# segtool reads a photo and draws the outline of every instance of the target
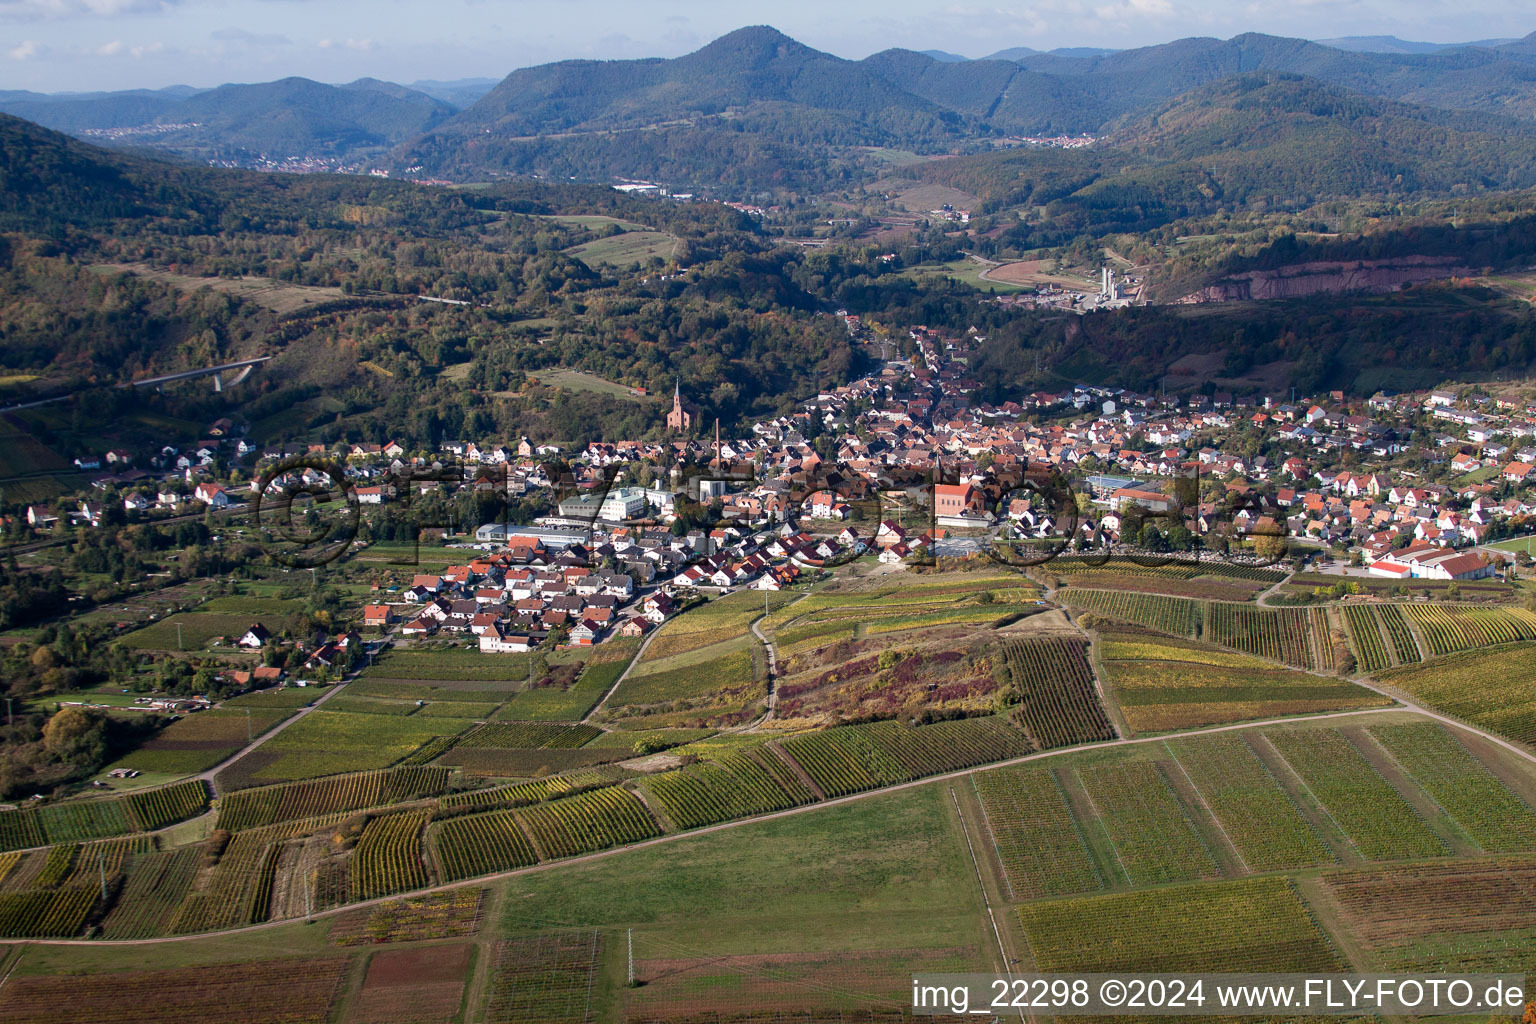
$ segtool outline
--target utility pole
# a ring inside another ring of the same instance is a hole
[[[178,651],[183,651],[182,634],[182,624],[178,621],[176,625],[178,636]]]
[[[631,927],[628,931],[628,977],[627,982],[630,988],[635,986],[635,979],[633,949],[633,930]]]
[[[100,876],[100,882],[101,898],[105,901],[107,897],[107,889],[104,862],[105,858],[105,850],[104,846],[98,846],[98,864]]]
[[[250,707],[246,707],[245,712],[247,717],[248,733],[248,744],[253,741],[251,711]]]

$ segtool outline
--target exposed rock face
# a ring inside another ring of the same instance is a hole
[[[1472,274],[1472,270],[1458,265],[1453,257],[1410,256],[1370,261],[1303,263],[1271,270],[1256,270],[1233,275],[1177,300],[1177,304],[1235,301],[1253,299],[1284,299],[1354,291],[1367,292],[1394,292],[1406,285]]]

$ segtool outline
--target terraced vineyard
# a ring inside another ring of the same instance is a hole
[[[1012,899],[1018,900],[1090,892],[1103,887],[1063,792],[1051,768],[1021,765],[976,773],[973,778]]]
[[[440,805],[446,808],[471,808],[518,807],[620,782],[627,774],[621,769],[598,767],[529,782],[455,793],[441,798]]]
[[[1273,730],[1265,734],[1360,853],[1369,861],[1438,856],[1446,852],[1444,845],[1409,803],[1405,801],[1339,731],[1330,729]]]
[[[1216,877],[1220,874],[1193,823],[1188,819],[1159,767],[1145,760],[1127,760],[1080,767],[1077,773],[1113,845],[1115,854],[1130,883],[1138,886]]]
[[[540,722],[496,722],[479,726],[460,738],[456,744],[458,748],[539,748],[572,749],[580,747],[602,733],[599,729],[586,725],[568,725]]]
[[[292,783],[236,791],[223,796],[219,802],[218,827],[234,831],[338,812],[356,810],[440,793],[447,787],[449,769],[429,766],[411,766],[402,768],[332,776]]]
[[[1536,743],[1536,689],[1529,684],[1536,675],[1536,644],[1520,644],[1488,650],[1469,651],[1434,660],[1421,666],[1399,668],[1383,675],[1383,680],[1438,710],[1522,743]]]
[[[1198,737],[1165,745],[1220,825],[1248,869],[1259,872],[1309,867],[1335,862],[1331,852],[1241,735],[1227,733]]]
[[[1536,639],[1536,613],[1520,608],[1477,608],[1442,605],[1410,604],[1402,606],[1405,613],[1414,623],[1434,654],[1441,655],[1498,644]]]
[[[1421,655],[1404,613],[1403,606],[1396,604],[1356,604],[1343,607],[1346,622],[1359,665],[1367,672],[1378,672],[1396,665],[1412,664],[1421,661]]]
[[[661,833],[637,797],[621,787],[607,787],[545,804],[539,804],[514,812],[531,837],[543,860],[567,857],[655,837]]]
[[[682,830],[813,802],[817,798],[788,768],[768,751],[723,753],[712,759],[699,761],[675,771],[644,778],[640,784],[646,795],[660,805],[672,822]]]
[[[533,865],[538,858],[512,810],[505,810],[448,819],[435,825],[429,832],[429,842],[443,881],[451,881]]]
[[[206,783],[201,780],[188,780],[174,785],[135,792],[125,798],[130,818],[139,831],[152,831],[194,817],[206,809],[209,802],[209,791]]]
[[[1212,602],[1207,605],[1204,638],[1211,642],[1265,658],[1308,669],[1330,669],[1334,667],[1331,644],[1328,640],[1327,613],[1322,608],[1299,609],[1292,608],[1268,609],[1222,602]]]
[[[825,796],[834,797],[899,782],[1006,759],[1028,753],[1032,747],[1020,733],[992,719],[974,719],[939,723],[911,728],[891,721],[837,728],[791,736],[779,745],[807,775]]]
[[[1370,732],[1479,846],[1491,853],[1536,851],[1536,812],[1502,783],[1443,727],[1432,722],[1371,727]]]
[[[1025,904],[1019,910],[1038,969],[1049,972],[1123,971],[1148,972],[1331,972],[1343,969],[1339,959],[1286,878],[1271,876]]]
[[[365,827],[355,850],[350,878],[352,900],[357,901],[425,887],[429,880],[422,860],[421,833],[428,819],[428,811],[416,811],[389,814],[374,818]]]
[[[1359,605],[1347,605],[1343,608],[1344,616],[1359,666],[1370,674],[1393,666],[1393,660],[1387,649],[1378,620],[1371,606]]]
[[[103,936],[111,939],[142,938],[165,934],[181,903],[191,887],[201,860],[201,851],[194,846],[150,854],[139,859],[134,865],[115,904],[102,925]]]
[[[1200,631],[1203,603],[1181,598],[1117,591],[1075,590],[1068,592],[1067,599],[1073,604],[1105,616],[1181,637],[1197,637]]]
[[[1020,697],[1020,704],[1011,716],[1024,730],[1037,747],[1044,749],[1115,738],[1115,731],[1099,701],[1085,643],[1079,639],[1012,639],[1000,645],[1000,655],[1014,689]]]

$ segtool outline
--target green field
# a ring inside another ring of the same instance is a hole
[[[582,371],[570,369],[556,369],[552,370],[537,371],[537,379],[541,384],[570,391],[582,391],[634,402],[642,402],[646,400],[645,396],[637,395],[632,388]]]
[[[642,263],[652,258],[669,259],[675,254],[678,238],[659,231],[639,230],[625,232],[614,236],[589,242],[566,249],[565,253],[591,266],[605,266],[611,268],[623,268],[638,262]]]
[[[383,768],[392,765],[435,736],[453,736],[473,724],[469,720],[374,714],[362,714],[318,709],[227,769],[231,776],[248,785],[306,779],[329,774]]]
[[[925,277],[938,276],[961,282],[985,292],[991,291],[1000,294],[1009,294],[1022,291],[1033,291],[1037,289],[1000,281],[985,280],[979,275],[988,268],[970,259],[962,259],[941,263],[925,263],[904,269],[900,275],[919,281]]]

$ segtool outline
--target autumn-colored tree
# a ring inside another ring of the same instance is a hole
[[[46,749],[53,753],[64,753],[70,750],[80,741],[91,734],[97,725],[95,718],[80,708],[66,707],[54,715],[43,727],[43,739]]]

